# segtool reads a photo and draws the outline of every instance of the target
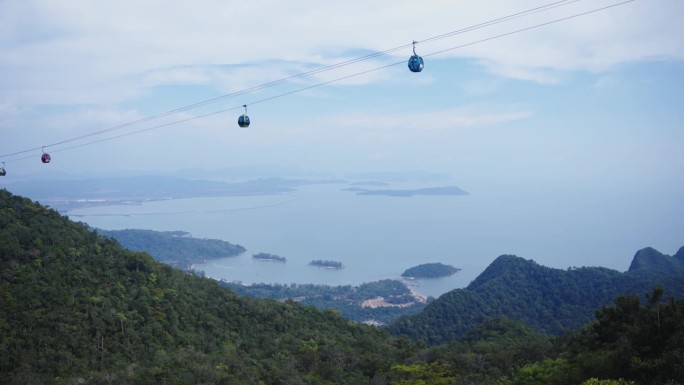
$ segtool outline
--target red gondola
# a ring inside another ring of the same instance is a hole
[[[41,157],[41,159],[42,163],[46,163],[44,164],[50,163],[51,159],[51,156],[47,153],[44,152],[44,147],[43,149],[43,153]]]

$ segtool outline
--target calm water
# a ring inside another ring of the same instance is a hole
[[[472,194],[467,196],[423,196],[409,197],[361,196],[340,190],[347,185],[319,185],[304,187],[294,193],[278,195],[180,199],[125,206],[110,206],[76,210],[70,213],[72,219],[110,230],[129,228],[188,231],[195,237],[220,239],[243,245],[249,250],[241,256],[216,260],[199,266],[209,277],[245,283],[310,283],[334,285],[355,284],[389,278],[398,278],[405,269],[422,263],[441,262],[463,269],[449,278],[416,281],[414,289],[421,294],[436,296],[455,288],[465,287],[500,254],[515,254],[547,266],[563,268],[570,266],[604,266],[625,271],[638,247],[655,246],[643,240],[661,231],[647,222],[626,227],[622,206],[612,212],[599,202],[583,201],[582,210],[557,196],[545,201],[542,195],[517,195],[513,192]],[[346,267],[341,270],[326,270],[308,266],[312,259],[340,260]],[[254,260],[251,255],[258,252],[267,252],[287,257],[287,263]],[[670,254],[677,251],[665,249],[661,252]],[[668,245],[678,244],[668,238]]]

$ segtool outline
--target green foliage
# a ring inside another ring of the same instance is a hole
[[[684,383],[684,300],[677,301],[673,299],[662,301],[664,290],[657,288],[647,296],[646,304],[642,304],[637,296],[629,295],[617,297],[613,306],[606,306],[597,311],[596,321],[587,325],[580,331],[556,340],[559,354],[555,357],[535,362],[522,367],[506,378],[499,381],[499,385],[530,384],[547,384],[570,385],[580,384],[671,385]]]
[[[124,230],[97,230],[98,233],[115,239],[122,245],[131,250],[147,252],[158,261],[184,269],[189,269],[192,264],[205,263],[207,259],[215,259],[236,256],[246,251],[244,247],[220,240],[212,239],[202,239],[190,237],[189,233],[178,231],[169,231],[163,232],[148,230],[128,229]]]
[[[573,268],[566,270],[549,268],[515,256],[505,255],[498,258],[475,280],[467,288],[450,291],[431,303],[419,314],[402,317],[389,328],[392,333],[426,341],[431,344],[444,343],[459,337],[475,326],[493,317],[505,317],[521,321],[545,334],[559,334],[568,329],[576,329],[593,319],[595,310],[610,303],[615,296],[628,293],[642,293],[659,284],[667,288],[669,292],[684,294],[684,280],[681,276],[663,275],[654,270],[645,275],[644,270],[625,273],[598,267]]]
[[[447,365],[436,363],[429,364],[396,365],[392,367],[392,371],[390,385],[450,385],[455,383],[456,378]]]
[[[684,384],[684,300],[664,299],[666,291],[657,287],[642,301],[635,295],[622,296],[596,312],[595,321],[577,332],[552,340],[518,321],[501,317],[492,319],[483,307],[464,318],[472,324],[448,344],[428,347],[401,337],[392,337],[382,329],[356,324],[341,317],[336,310],[321,310],[289,300],[282,302],[242,297],[216,283],[159,263],[144,253],[127,251],[112,239],[100,237],[82,224],[71,222],[54,211],[0,189],[0,382],[6,384],[247,384],[351,384],[400,385],[457,384],[668,385]],[[489,271],[473,283],[458,312],[477,309],[482,298],[494,299],[477,290],[497,288],[490,282],[542,281],[551,297],[525,297],[529,307],[537,308],[533,301],[548,301],[559,293],[538,267],[527,268],[514,259],[499,261],[513,264],[498,271]],[[347,299],[356,301],[381,294],[401,299],[408,288],[395,281],[383,281],[348,289]],[[608,283],[586,282],[598,292],[613,282],[614,272],[606,269],[572,269],[606,279]],[[530,288],[520,291],[519,296],[540,295]],[[308,288],[282,286],[282,293]],[[579,279],[556,276],[567,285]],[[438,333],[423,324],[422,333]],[[584,285],[575,282],[574,290],[580,290]],[[331,297],[341,288],[330,288]],[[504,309],[511,305],[496,303]]]
[[[454,274],[461,269],[452,266],[440,263],[427,263],[416,266],[410,268],[404,271],[402,274],[403,277],[419,278],[435,278],[449,276]]]
[[[160,264],[146,254],[124,250],[114,240],[100,237],[85,225],[72,222],[53,211],[0,189],[0,377],[4,384],[48,383],[63,384],[83,383],[168,384],[358,384],[388,377],[392,366],[415,354],[416,346],[403,339],[394,339],[378,328],[351,323],[332,311],[322,311],[290,301],[282,303],[241,297],[211,281]]]
[[[596,322],[586,327],[569,339],[567,346],[573,365],[578,368],[585,377],[608,378],[624,378],[638,383],[661,384],[676,382],[684,383],[684,305],[684,300],[676,301],[672,298],[668,301],[662,302],[664,292],[662,288],[656,288],[647,297],[646,303],[642,304],[637,296],[632,295],[617,297],[613,306],[600,309],[596,314]]]
[[[526,365],[518,370],[507,380],[501,381],[500,385],[569,385],[568,379],[575,376],[571,374],[573,369],[567,360],[558,358],[560,359],[548,359],[538,362]]]
[[[596,378],[592,378],[583,382],[581,385],[634,385],[636,384],[632,381],[626,381],[622,379],[616,380],[600,380]]]
[[[542,360],[552,354],[552,347],[548,337],[542,335],[520,322],[502,318],[496,318],[479,325],[462,337],[447,344],[434,347],[429,350],[429,360],[447,363],[459,373],[459,381],[470,384],[489,384],[506,374],[526,364]]]

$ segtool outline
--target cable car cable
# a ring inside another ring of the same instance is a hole
[[[427,57],[439,54],[461,48],[485,42],[499,38],[534,29],[556,23],[572,19],[612,8],[636,1],[637,0],[625,0],[625,1],[592,10],[547,22],[540,24],[505,33],[487,38],[472,42],[442,50],[423,55]]]
[[[51,152],[57,153],[83,147],[94,144],[116,139],[149,131],[156,129],[178,124],[223,113],[241,108],[243,107],[241,106],[221,110],[180,120],[159,125],[139,130],[126,133],[111,137],[101,139],[72,146],[54,150]],[[33,155],[18,158],[7,161],[7,163],[10,163],[22,160],[33,159]]]
[[[479,40],[423,55],[423,56],[428,57],[461,48],[485,42],[541,27],[572,19],[619,6],[636,1],[637,0],[626,0],[621,2],[584,12],[528,27],[497,35]],[[163,124],[119,135],[56,150],[52,152],[60,152],[69,150],[132,135],[186,122],[242,108],[246,105],[239,106],[225,109],[176,121]],[[251,102],[250,104],[257,104],[305,91],[314,88],[359,76],[387,68],[405,63],[405,60],[393,63],[323,82]],[[33,158],[33,156],[29,156],[5,161],[8,163]],[[50,146],[42,146],[35,149],[19,152],[11,155],[32,151]],[[10,155],[3,155],[2,157],[12,156]],[[65,143],[70,141],[64,141],[59,144]]]
[[[291,80],[309,76],[381,56],[404,49],[412,44],[408,44],[341,62],[270,82],[188,105],[150,116],[104,129],[65,140],[38,147],[1,155],[0,158],[8,157],[42,149],[56,146],[117,130],[133,125],[157,119],[213,103],[222,100],[242,95],[280,84]],[[561,0],[502,17],[478,24],[414,42],[414,44],[429,42],[445,38],[508,21],[531,14],[544,11],[577,2],[582,0]]]

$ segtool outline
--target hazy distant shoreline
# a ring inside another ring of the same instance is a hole
[[[12,191],[32,198],[64,214],[70,214],[73,210],[104,206],[127,205],[140,205],[151,202],[181,199],[204,198],[235,197],[288,194],[297,191],[302,187],[312,185],[339,184],[350,186],[342,191],[351,191],[359,195],[375,195],[409,197],[417,195],[469,195],[457,186],[447,186],[412,189],[377,189],[362,188],[357,186],[378,187],[391,186],[388,182],[369,180],[356,182],[333,178],[323,179],[290,179],[274,177],[235,182],[227,182],[211,180],[197,180],[164,176],[145,176],[143,177],[97,178],[75,180],[69,179],[21,181],[10,184]],[[172,212],[178,214],[183,212]]]
[[[418,195],[427,196],[454,196],[469,195],[469,193],[456,186],[446,186],[444,187],[436,187],[416,189],[393,189],[371,190],[360,188],[352,188],[342,190],[344,191],[351,191],[356,193],[356,195],[377,195],[386,196],[409,197]]]

